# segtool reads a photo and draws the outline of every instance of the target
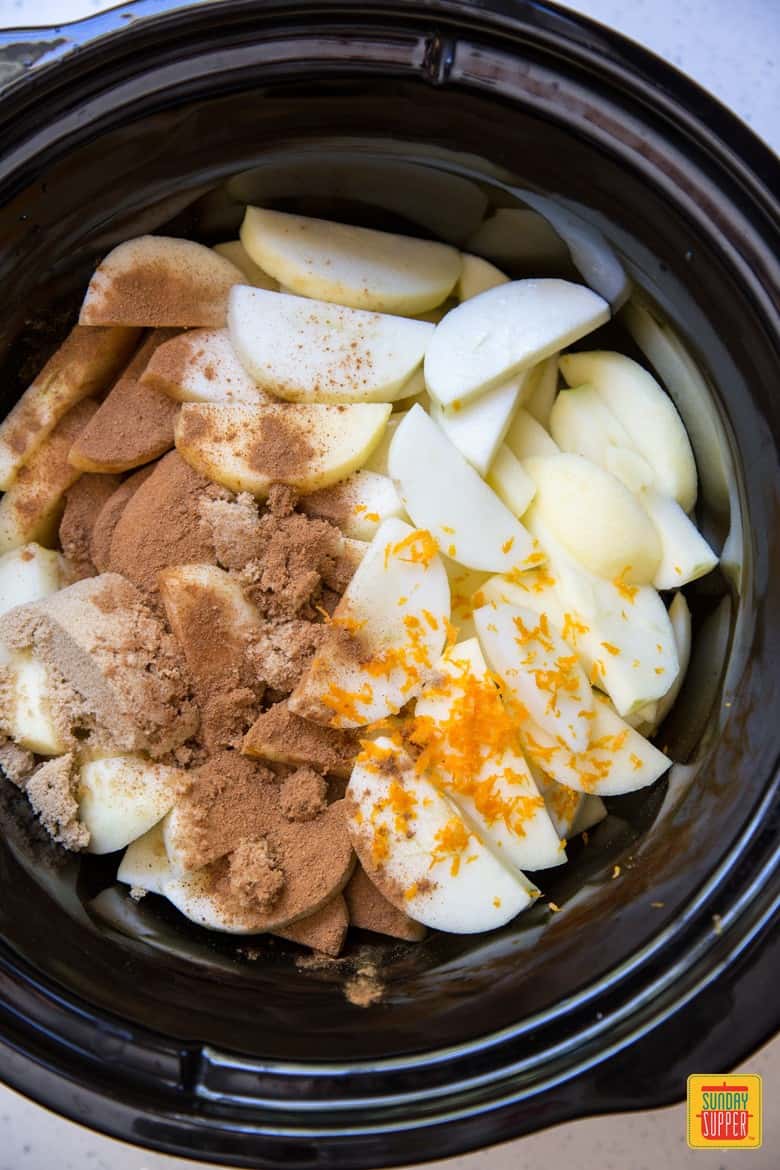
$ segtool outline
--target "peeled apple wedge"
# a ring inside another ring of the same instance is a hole
[[[207,929],[232,934],[247,934],[256,932],[256,927],[253,923],[251,913],[242,918],[234,911],[229,913],[220,905],[218,897],[212,892],[208,868],[181,874],[176,874],[164,882],[163,894],[180,913],[193,922]]]
[[[530,725],[520,728],[525,749],[538,766],[559,783],[590,795],[606,796],[619,795],[645,787],[655,782],[670,767],[670,760],[615,713],[607,699],[594,695],[590,745],[583,753],[572,753],[541,729]]]
[[[476,609],[485,605],[498,606],[507,604],[531,610],[538,615],[545,614],[553,629],[563,637],[577,652],[585,670],[589,670],[589,665],[583,661],[583,655],[570,639],[571,620],[567,623],[565,607],[559,595],[556,579],[552,576],[549,565],[545,565],[540,569],[514,575],[512,579],[502,575],[493,575],[480,586],[474,601]],[[564,629],[569,636],[563,636]]]
[[[155,351],[140,378],[141,385],[148,386],[165,394],[175,402],[245,402],[254,403],[271,401],[270,397],[257,386],[241,364],[234,350],[226,329],[195,329],[182,333],[159,346]]]
[[[0,556],[0,615],[17,606],[40,600],[56,592],[60,586],[59,555],[54,551],[46,549],[35,543],[31,543]]]
[[[461,271],[461,254],[451,246],[406,236],[254,207],[248,207],[241,229],[241,241],[252,259],[282,284],[302,295],[354,308],[378,312],[410,315],[431,309],[440,304],[454,288]]]
[[[535,456],[554,455],[560,453],[560,449],[545,429],[524,407],[520,407],[516,412],[506,435],[506,444],[519,461],[523,461],[528,458]]]
[[[421,362],[434,328],[431,324],[396,316],[391,316],[244,286],[231,293],[228,315],[231,342],[243,366],[258,385],[269,393],[290,401],[334,403],[367,402],[389,402],[404,396],[409,379]]]
[[[662,551],[661,561],[652,582],[657,589],[666,590],[677,588],[709,573],[718,564],[718,558],[695,526],[675,500],[650,489],[642,493],[641,500],[658,532]]]
[[[164,894],[165,883],[176,876],[169,862],[165,846],[162,829],[162,821],[129,844],[117,870],[117,880],[134,888],[144,890],[150,893]]]
[[[233,264],[210,248],[189,240],[164,236],[146,235],[126,241],[115,248],[103,259],[92,276],[81,309],[79,320],[80,325],[113,325],[155,327],[219,327],[225,324],[228,294],[232,286],[244,282],[243,273]]]
[[[544,617],[527,608],[505,604],[484,606],[475,610],[474,619],[481,647],[492,669],[499,677],[514,701],[539,727],[574,752],[584,751],[589,742],[593,705],[592,691],[576,655]]]
[[[461,272],[455,288],[455,295],[460,302],[468,300],[482,292],[502,284],[508,283],[510,278],[488,261],[478,256],[468,253],[463,253]]]
[[[565,863],[565,851],[518,745],[497,743],[501,738],[514,739],[513,719],[504,709],[476,637],[455,645],[438,663],[436,678],[424,688],[415,706],[415,722],[425,733],[425,748],[419,762],[431,759],[427,774],[459,810],[464,819],[501,859],[519,869],[537,870]],[[484,741],[482,752],[474,746]]]
[[[363,469],[385,476],[389,476],[388,458],[392,440],[398,427],[408,411],[391,414],[381,438],[363,465]]]
[[[624,355],[605,351],[594,351],[564,355],[560,360],[561,372],[569,385],[591,384],[631,438],[632,444],[653,470],[655,490],[676,499],[685,512],[690,512],[696,502],[697,488],[696,467],[688,435],[674,404],[650,373],[637,363]]]
[[[485,571],[502,572],[521,564],[534,554],[533,542],[525,529],[467,461],[441,429],[419,406],[414,406],[398,427],[390,449],[388,468],[407,512],[417,526],[429,530],[447,556],[468,567]]]
[[[668,690],[659,700],[656,707],[653,732],[658,728],[672,708],[680,692],[690,662],[692,638],[691,615],[684,593],[677,592],[669,609],[669,617],[673,628],[679,664],[678,672],[674,681]]]
[[[272,291],[278,291],[279,283],[256,264],[248,254],[240,240],[233,240],[212,246],[213,250],[240,270],[247,283],[255,287],[263,288]]]
[[[525,409],[543,427],[549,429],[550,414],[558,391],[558,356],[557,352],[533,368],[531,373],[532,383],[530,391],[525,403]]]
[[[535,483],[536,493],[532,507],[535,515],[586,569],[610,580],[621,574],[631,584],[646,584],[652,581],[661,561],[661,544],[655,528],[640,502],[619,480],[580,455],[561,454],[525,459],[524,468]]]
[[[361,726],[395,713],[418,694],[442,652],[450,616],[450,592],[446,571],[429,532],[414,529],[396,517],[385,521],[371,543],[334,612],[324,642],[288,702],[293,713],[339,728]]]
[[[444,559],[451,591],[451,621],[460,642],[477,637],[472,618],[476,597],[481,597],[480,590],[489,578],[486,573],[467,569],[448,559]]]
[[[464,402],[506,380],[582,337],[609,319],[609,307],[603,299],[584,286],[557,279],[530,279],[510,282],[488,290],[458,306],[438,325],[426,351],[424,368],[428,391],[442,406],[449,407],[458,401]]]
[[[485,476],[505,436],[515,412],[525,396],[529,383],[530,372],[526,371],[495,387],[473,400],[457,407],[445,410],[436,404],[432,404],[431,415],[452,442],[481,476]]]
[[[340,406],[323,404],[304,404],[184,403],[175,426],[176,449],[189,464],[208,478],[237,492],[246,491],[264,499],[272,482],[282,482],[305,492],[315,491],[344,479],[362,465],[380,439],[390,413],[390,404],[359,403]]]
[[[486,478],[488,484],[516,517],[521,518],[530,506],[536,491],[535,483],[527,473],[508,445],[504,443],[499,448],[489,467]]]
[[[549,427],[553,438],[563,451],[583,456],[617,477],[634,493],[653,483],[653,470],[636,450],[631,438],[615,415],[608,408],[594,386],[585,385],[560,392],[551,411]]]
[[[653,587],[629,585],[621,576],[609,581],[585,571],[534,516],[531,508],[528,522],[549,559],[545,570],[555,578],[555,593],[564,612],[563,635],[576,650],[593,683],[608,694],[620,714],[625,716],[664,695],[676,678],[679,666],[673,629],[663,601]]]
[[[122,848],[143,835],[166,815],[174,803],[177,784],[181,784],[185,774],[180,769],[152,763],[140,757],[128,756],[115,756],[94,760],[81,766],[78,783],[79,818],[90,831],[89,851],[98,854],[110,853]]]
[[[548,813],[556,831],[561,838],[568,840],[597,824],[607,816],[607,810],[600,797],[583,793],[561,784],[545,775],[541,769],[532,765],[531,770],[538,789],[544,797]]]
[[[42,662],[26,652],[12,652],[4,668],[8,673],[8,680],[4,688],[8,699],[0,716],[0,725],[7,736],[21,747],[42,756],[58,756],[68,750],[53,715],[54,701],[54,691],[48,673]]]
[[[433,929],[456,933],[476,933],[501,927],[532,903],[539,893],[520,872],[500,862],[459,814],[454,805],[425,777],[416,775],[411,759],[384,736],[374,741],[374,751],[355,765],[347,790],[349,834],[364,870],[385,897],[412,918]],[[383,772],[373,761],[383,755],[393,760],[393,775]]]
[[[341,482],[302,497],[299,503],[300,509],[308,514],[329,520],[340,528],[346,537],[362,541],[370,541],[387,518],[402,516],[404,509],[393,481],[386,475],[381,475],[363,468]]]

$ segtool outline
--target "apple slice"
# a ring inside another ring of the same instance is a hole
[[[532,507],[533,513],[586,569],[610,580],[622,573],[626,581],[636,585],[652,582],[661,560],[661,545],[655,527],[637,499],[620,481],[587,459],[574,453],[532,457],[525,460],[524,467],[535,483],[536,493]]]
[[[115,756],[94,760],[81,766],[78,782],[79,819],[90,831],[89,852],[99,854],[110,853],[123,848],[145,833],[165,816],[174,804],[177,788],[186,777],[181,769],[152,763],[138,756]]]
[[[478,256],[463,252],[461,272],[455,288],[455,295],[460,302],[466,301],[483,292],[498,285],[508,283],[510,278],[488,261]]]
[[[584,793],[563,785],[545,775],[541,769],[531,765],[531,770],[538,789],[544,798],[547,810],[556,832],[563,840],[569,840],[596,825],[607,817],[607,810],[601,798],[597,796]]]
[[[528,207],[502,207],[494,211],[476,230],[468,239],[468,248],[500,264],[521,268],[525,272],[534,273],[559,269],[569,262],[569,254],[566,245],[544,216]]]
[[[279,283],[255,263],[249,255],[240,240],[232,240],[212,246],[214,251],[239,269],[248,284],[271,291],[279,291]]]
[[[560,369],[569,385],[591,384],[631,438],[632,444],[653,470],[656,490],[677,500],[686,513],[695,505],[697,490],[696,468],[689,438],[675,405],[648,371],[631,359],[621,354],[603,351],[568,354],[560,358]]]
[[[112,250],[97,267],[87,289],[79,319],[80,325],[111,325],[157,327],[219,327],[225,324],[229,291],[234,285],[243,283],[244,276],[237,267],[208,247],[185,239],[151,235],[145,235],[126,241]]]
[[[640,707],[661,697],[676,678],[679,668],[674,636],[668,613],[656,590],[651,587],[629,585],[622,576],[608,581],[586,571],[567,552],[546,527],[533,516],[533,506],[529,513],[529,524],[549,559],[548,570],[555,578],[557,594],[565,612],[564,636],[570,639],[595,685],[607,692],[621,715],[627,716]]]
[[[480,643],[488,661],[521,713],[526,712],[539,727],[573,752],[583,751],[588,746],[593,708],[592,691],[575,653],[553,629],[545,615],[538,615],[528,608],[506,604],[484,606],[475,610],[474,619]]]
[[[58,554],[35,543],[31,543],[0,556],[0,615],[17,606],[37,601],[53,594],[60,588],[61,580]]]
[[[139,330],[126,328],[90,328],[76,325],[0,424],[0,490],[6,491],[11,485],[19,469],[36,451],[67,412],[81,400],[101,392],[112,383],[129,357],[139,337]]]
[[[301,295],[354,308],[386,313],[415,314],[438,306],[454,288],[461,271],[461,254],[452,246],[405,236],[249,206],[241,228],[241,240],[252,259],[275,278]]]
[[[506,435],[506,444],[518,460],[523,461],[530,457],[553,455],[560,453],[560,449],[541,424],[521,406],[516,412]]]
[[[194,923],[209,930],[232,934],[255,934],[259,928],[254,924],[254,915],[249,908],[239,911],[227,907],[214,891],[210,867],[183,874],[176,874],[164,882],[163,894],[180,913]]]
[[[506,604],[532,610],[537,616],[546,615],[551,626],[577,653],[583,663],[583,657],[577,640],[574,636],[571,614],[567,619],[567,612],[557,589],[557,580],[551,573],[551,566],[547,564],[542,567],[508,577],[503,575],[493,575],[480,586],[474,599],[475,608],[486,605],[496,607]],[[589,670],[589,666],[582,663],[585,671]]]
[[[463,819],[454,806],[426,777],[417,775],[411,758],[388,738],[379,737],[357,763],[347,788],[348,826],[353,845],[368,876],[386,898],[410,917],[432,928],[455,933],[479,933],[504,925],[533,902],[539,894],[522,873],[501,863]],[[381,768],[382,759],[392,762],[392,771]]]
[[[389,475],[388,459],[392,440],[398,427],[408,412],[405,411],[391,414],[381,438],[363,465],[363,469],[385,476]]]
[[[508,445],[504,442],[499,448],[489,468],[486,478],[488,484],[516,517],[521,519],[529,507],[537,490],[534,483]]]
[[[337,728],[363,726],[396,712],[419,693],[443,650],[450,614],[450,593],[446,572],[431,535],[394,518],[383,523],[336,608],[324,642],[288,702],[293,713]]]
[[[310,515],[326,519],[340,528],[346,537],[362,541],[370,541],[387,518],[403,516],[404,509],[395,486],[389,476],[363,469],[356,472],[341,482],[302,497],[299,504],[301,510]]]
[[[558,363],[559,355],[555,353],[531,369],[531,388],[525,403],[526,410],[542,427],[549,429],[550,416],[558,391]]]
[[[256,403],[272,400],[254,382],[243,368],[234,350],[227,329],[197,329],[182,333],[170,339],[156,349],[140,377],[141,385],[161,393],[178,402],[243,402]]]
[[[390,413],[390,404],[360,403],[346,405],[300,404],[184,403],[175,427],[176,447],[181,455],[196,471],[236,492],[247,491],[263,499],[273,482],[285,483],[303,492],[311,492],[338,482],[359,468],[379,441]]]
[[[530,279],[511,282],[488,290],[457,307],[437,327],[426,351],[424,367],[427,387],[432,396],[444,407],[465,401],[507,380],[520,371],[542,360],[587,334],[610,318],[608,303],[584,286],[557,279]]]
[[[2,668],[3,682],[3,707],[0,713],[0,730],[21,747],[42,756],[58,756],[67,751],[68,747],[55,715],[56,703],[54,688],[45,664],[26,651],[9,652],[2,646],[2,657],[6,660]]]
[[[71,464],[82,471],[102,473],[115,473],[136,468],[159,457],[173,446],[174,424],[179,406],[159,390],[141,382],[141,376],[158,347],[172,336],[171,330],[158,329],[149,334],[135,356],[73,445],[69,454]]]
[[[419,775],[422,770],[459,810],[468,825],[502,860],[520,869],[537,870],[565,863],[565,849],[556,833],[521,751],[515,718],[505,710],[475,637],[455,645],[438,663],[436,678],[426,685],[416,703],[412,737],[423,750],[415,765]]]
[[[654,587],[663,590],[678,588],[709,573],[718,564],[718,558],[678,503],[673,499],[650,489],[643,492],[640,498],[656,528],[661,544],[662,553],[661,560],[653,580]]]
[[[525,371],[504,383],[494,387],[470,402],[445,410],[436,404],[432,404],[431,415],[450,440],[474,468],[484,477],[505,437],[515,411],[526,396],[530,383],[530,371]]]
[[[258,289],[239,287],[231,295],[228,315],[230,338],[240,361],[257,384],[270,393],[290,401],[338,403],[359,402],[388,402],[404,396],[409,379],[421,362],[434,328],[431,324]]]
[[[149,893],[164,894],[165,886],[168,880],[174,879],[176,875],[168,860],[162,830],[161,821],[141,836],[137,838],[128,845],[117,871],[117,880],[136,889],[144,890]]]
[[[32,541],[45,544],[54,543],[66,492],[74,484],[82,473],[68,461],[70,449],[98,410],[97,403],[86,398],[74,406],[58,423],[24,466],[20,468],[12,485],[0,501],[0,554]]]
[[[649,477],[645,482],[627,484],[630,490],[636,491],[652,481],[653,471],[636,451],[631,437],[594,387],[586,383],[560,392],[551,411],[549,427],[552,437],[563,451],[580,455],[599,465],[606,470],[612,470],[607,461],[607,452],[615,449],[635,454]]]
[[[558,783],[588,794],[602,796],[619,795],[645,787],[653,783],[669,768],[671,761],[633,728],[617,715],[607,699],[594,695],[591,741],[586,751],[573,754],[545,731],[529,722],[520,726],[524,749],[531,759]]]
[[[451,593],[451,622],[460,643],[477,636],[473,621],[473,611],[476,603],[474,597],[481,597],[480,590],[490,577],[483,572],[466,569],[448,558],[444,558],[445,567],[450,585]],[[479,604],[484,604],[480,599]]]
[[[436,424],[421,407],[415,405],[397,429],[389,455],[389,468],[407,512],[417,526],[429,530],[447,555],[465,566],[490,572],[507,571],[535,554],[533,542],[525,529]]]
[[[657,702],[651,734],[658,728],[671,710],[680,692],[690,662],[692,639],[691,613],[683,592],[677,592],[669,609],[669,617],[674,631],[675,641],[679,663],[679,669],[673,683]]]

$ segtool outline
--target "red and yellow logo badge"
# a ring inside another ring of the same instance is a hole
[[[695,1149],[710,1149],[759,1148],[762,1143],[762,1078],[755,1074],[741,1074],[732,1076],[697,1074],[689,1076],[687,1083],[687,1134],[689,1147]]]

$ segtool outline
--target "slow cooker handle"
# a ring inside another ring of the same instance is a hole
[[[97,40],[126,28],[132,23],[170,14],[210,0],[129,0],[125,4],[63,25],[0,30],[0,92],[10,85],[25,79],[42,67],[57,62]]]

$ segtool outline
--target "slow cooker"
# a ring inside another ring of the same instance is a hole
[[[547,900],[499,932],[485,936],[432,935],[419,947],[364,941],[382,976],[384,998],[367,1008],[347,1002],[340,967],[300,966],[294,945],[209,936],[152,898],[134,905],[114,882],[115,859],[63,860],[38,841],[9,784],[3,786],[0,847],[0,1074],[9,1085],[74,1120],[151,1149],[245,1167],[369,1167],[421,1161],[487,1145],[579,1116],[659,1106],[682,1098],[687,1073],[727,1071],[777,1028],[779,756],[780,567],[778,166],[768,149],[714,100],[660,61],[606,29],[548,4],[522,0],[360,0],[226,0],[183,7],[163,0],[141,0],[63,28],[4,33],[0,39],[0,349],[5,410],[70,324],[92,265],[118,241],[150,230],[214,241],[233,237],[246,201],[416,232],[464,245],[497,210],[531,209],[563,246],[539,250],[535,267],[577,274],[611,298],[616,320],[596,339],[637,354],[660,371],[692,434],[702,485],[700,523],[722,551],[722,572],[690,591],[695,618],[694,658],[679,701],[661,733],[676,766],[652,789],[608,802],[610,814],[562,872],[542,882]],[[512,233],[492,239],[490,258],[518,276],[532,262]]]

